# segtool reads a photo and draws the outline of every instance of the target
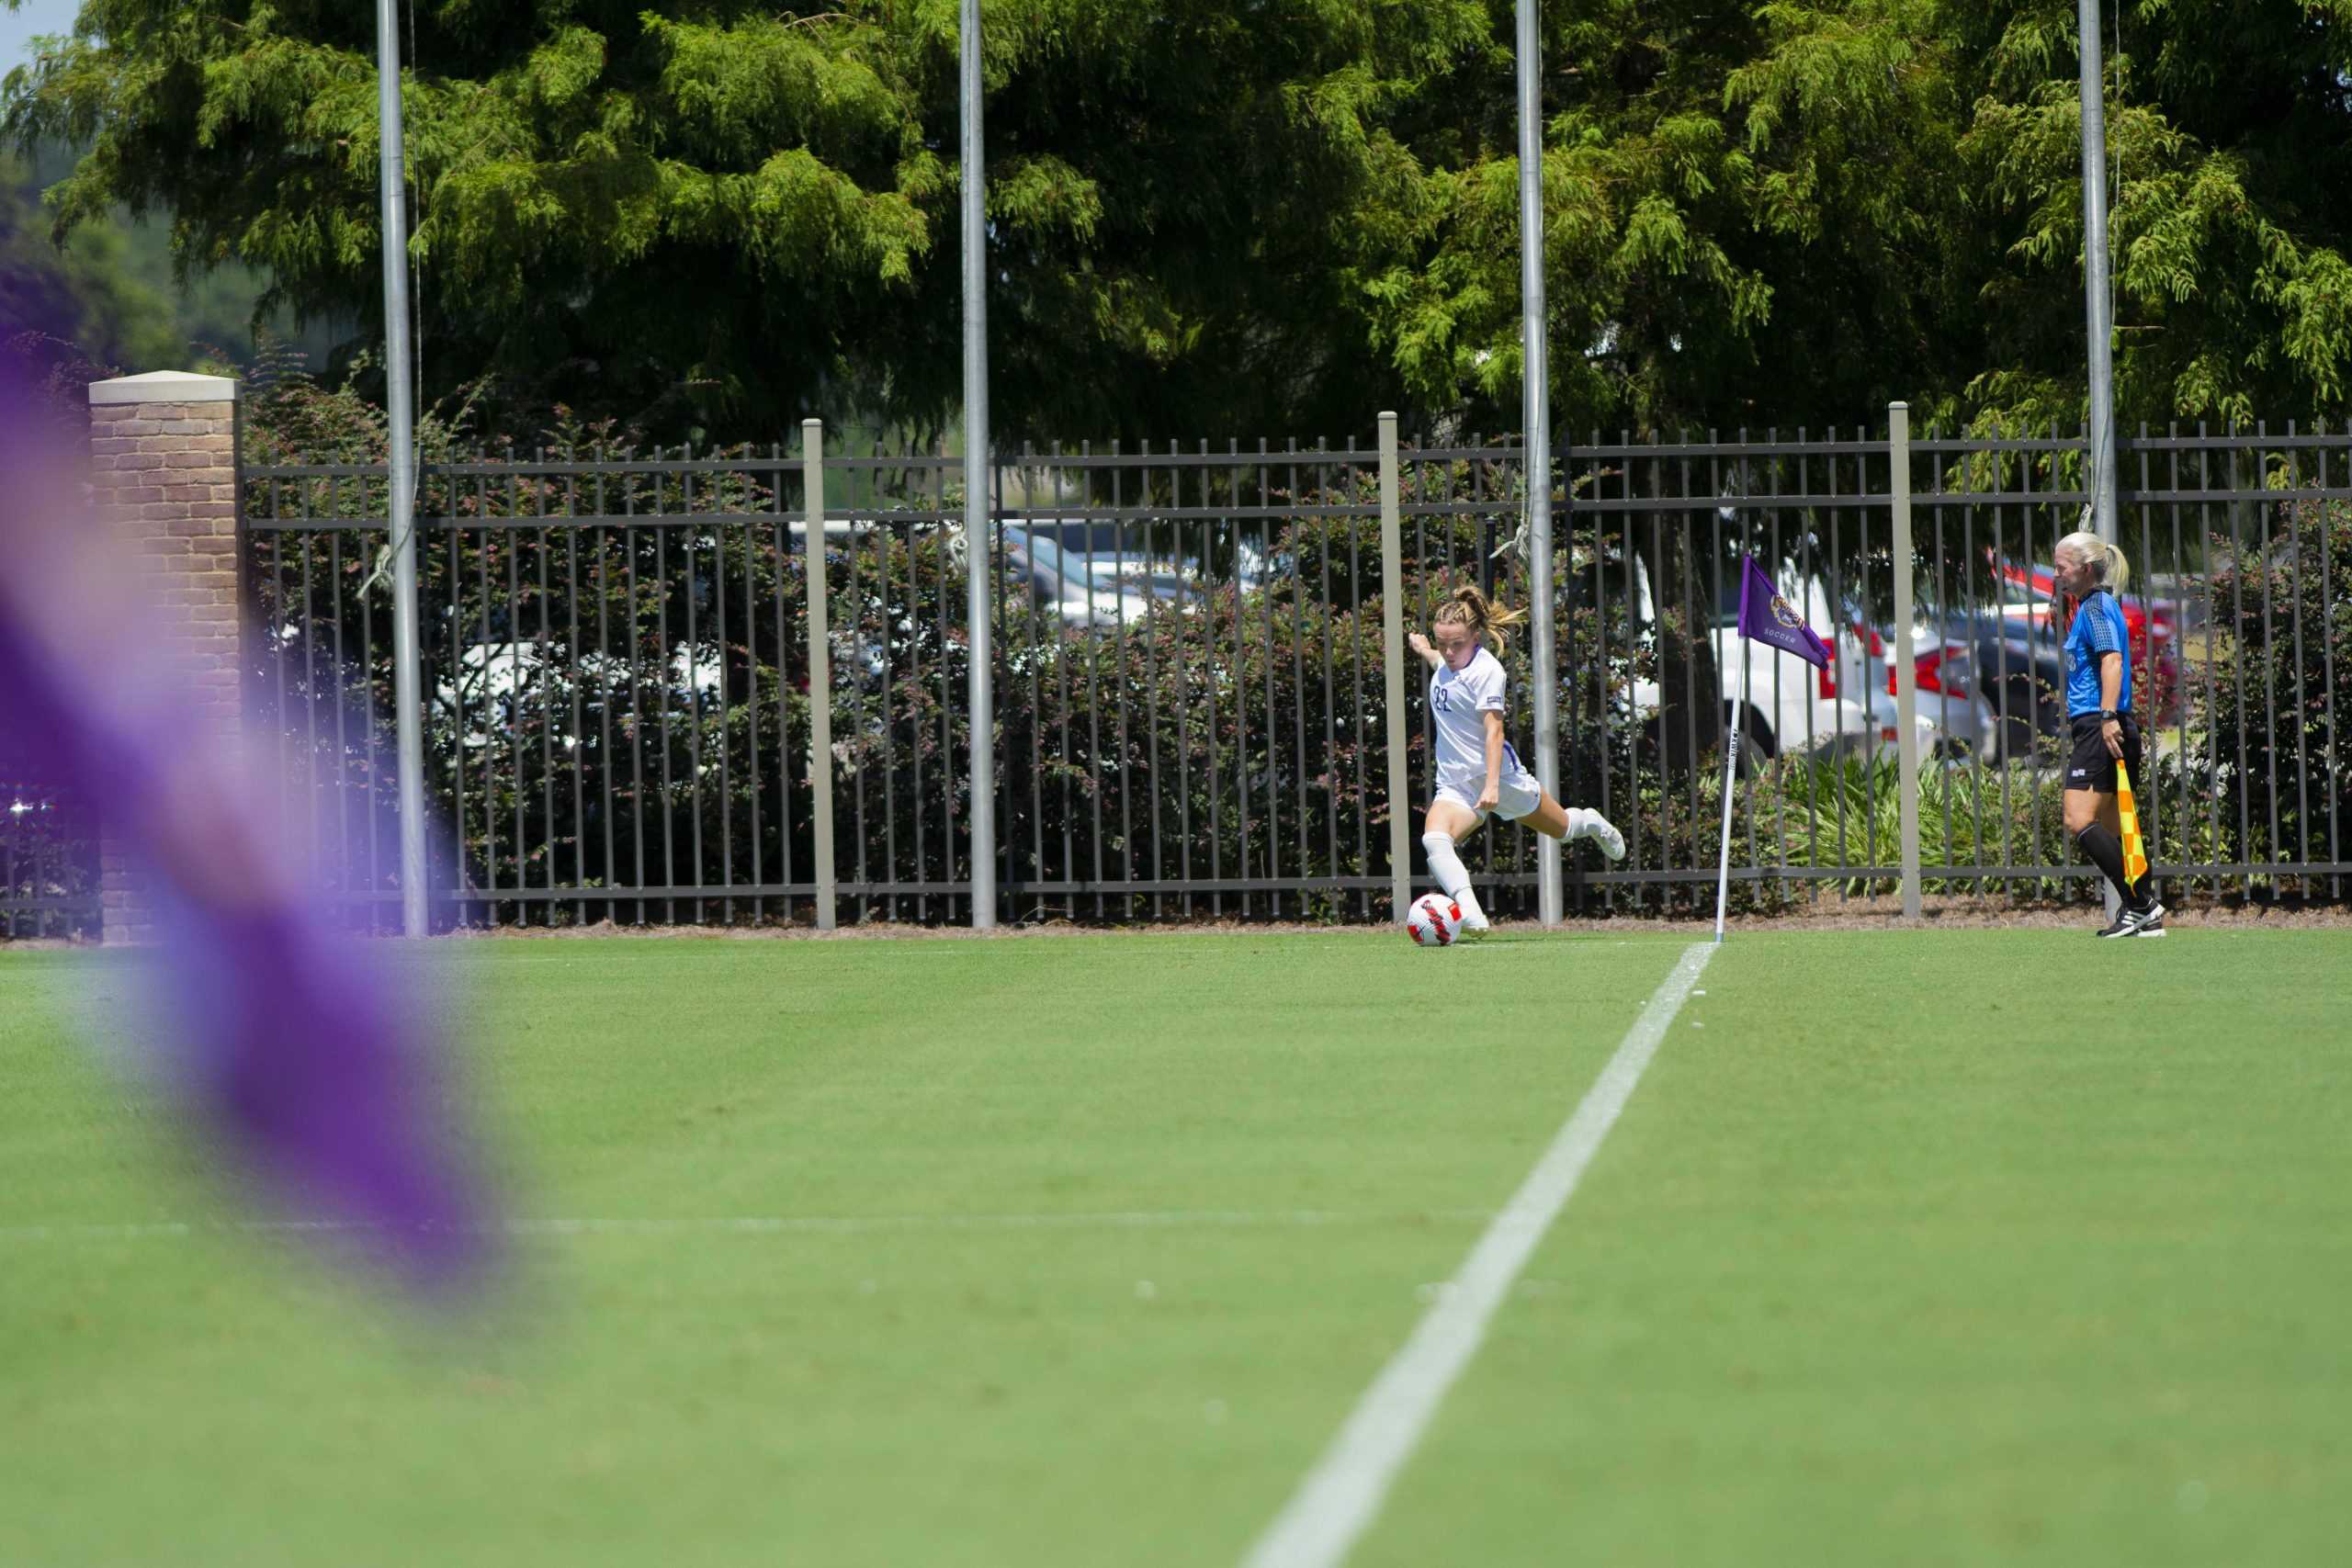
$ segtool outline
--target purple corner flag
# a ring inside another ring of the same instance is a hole
[[[1800,613],[1777,591],[1751,555],[1744,558],[1738,630],[1743,637],[1792,653],[1818,668],[1826,668],[1831,660],[1828,649],[1805,623]]]
[[[217,1154],[221,1175],[297,1224],[355,1244],[417,1293],[438,1297],[482,1277],[499,1231],[486,1181],[462,1129],[439,1033],[406,995],[417,977],[338,931],[286,846],[290,835],[232,749],[191,718],[185,682],[153,630],[129,567],[80,500],[58,437],[6,362],[0,368],[0,765],[62,789],[104,820],[110,842],[153,890],[158,917],[153,971],[167,993],[142,1060]]]

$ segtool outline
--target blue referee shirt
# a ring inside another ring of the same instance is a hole
[[[2069,717],[2095,714],[2102,709],[2099,660],[2108,651],[2122,655],[2122,667],[2116,711],[2128,713],[2132,707],[2132,681],[2126,619],[2114,594],[2103,589],[2095,591],[2079,603],[2065,644],[2066,694]]]

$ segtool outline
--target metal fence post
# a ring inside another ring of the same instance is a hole
[[[1385,726],[1393,920],[1403,923],[1410,905],[1409,784],[1407,760],[1407,723],[1401,558],[1400,482],[1397,413],[1384,411],[1378,417],[1383,600],[1383,632],[1385,677]]]
[[[837,878],[834,841],[830,671],[829,581],[826,561],[822,421],[813,418],[803,421],[803,442],[806,584],[809,695],[811,721],[808,782],[812,798],[817,928],[823,931],[837,928]]]
[[[1902,909],[1905,919],[1917,919],[1921,913],[1921,869],[1918,818],[1919,774],[1914,635],[1914,555],[1911,491],[1908,403],[1897,401],[1889,404],[1891,484],[1893,533],[1891,566],[1894,594],[1893,658],[1896,701]]]

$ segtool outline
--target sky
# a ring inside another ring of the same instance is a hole
[[[25,0],[14,12],[0,7],[0,76],[26,62],[29,56],[28,40],[36,35],[70,33],[74,17],[80,7],[80,0]]]

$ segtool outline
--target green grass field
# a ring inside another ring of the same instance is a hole
[[[223,1225],[155,1124],[74,1044],[71,1021],[130,979],[118,954],[0,952],[0,1556],[12,1568],[202,1564],[1236,1564],[1266,1528],[1577,1105],[1688,943],[1636,929],[1420,953],[1391,933],[1101,936],[988,942],[483,942],[395,960],[468,1017],[471,1068],[526,1220],[506,1299],[466,1334],[429,1336],[272,1236]],[[2352,932],[2210,930],[2106,946],[2071,931],[1777,932],[1738,936],[1707,968],[1573,1198],[1537,1247],[1349,1562],[1361,1564],[2308,1563],[2340,1560],[2352,1506]],[[2060,996],[2113,998],[2111,1024]]]

